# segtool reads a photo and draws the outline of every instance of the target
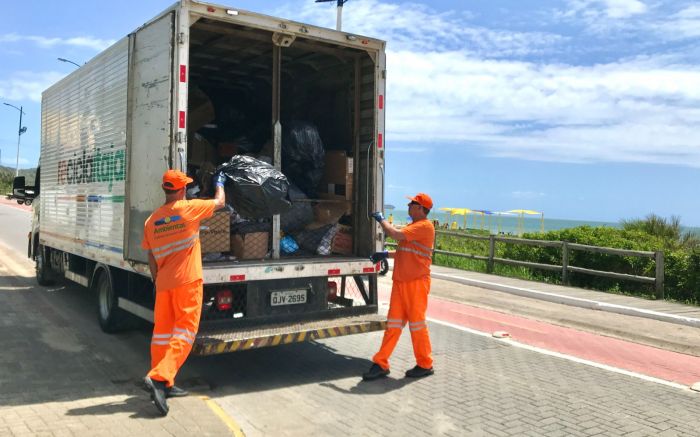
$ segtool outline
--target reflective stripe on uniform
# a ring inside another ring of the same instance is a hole
[[[197,235],[192,238],[185,240],[179,245],[174,247],[167,251],[156,254],[154,253],[153,255],[156,260],[163,257],[189,248],[194,246],[195,242],[195,237],[199,237]]]
[[[176,339],[180,339],[185,341],[190,344],[193,344],[194,340],[184,334],[176,334],[171,338]]]
[[[415,249],[408,248],[399,246],[398,248],[397,246],[397,251],[411,252],[420,256],[432,259],[432,256],[430,255]]]
[[[410,331],[417,331],[422,329],[427,328],[426,322],[427,321],[423,320],[422,321],[414,322],[410,322],[409,325]]]
[[[433,251],[433,248],[429,247],[415,241],[409,241],[409,243],[413,244],[418,247],[430,253],[434,252]]]
[[[164,245],[152,248],[151,250],[154,251],[164,250],[175,245],[181,244],[199,237],[199,233],[197,233],[185,239],[179,240],[172,242],[168,243]]]
[[[177,333],[183,333],[188,335],[191,337],[195,337],[196,335],[196,333],[186,330],[188,329],[179,328],[175,327],[173,331]]]
[[[387,329],[392,328],[398,329],[402,329],[405,325],[406,321],[401,319],[387,319]]]

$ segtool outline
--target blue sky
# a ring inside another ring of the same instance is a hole
[[[700,207],[695,195],[700,179],[700,2],[688,0],[568,0],[414,1],[349,0],[344,9],[343,26],[345,31],[377,37],[388,41],[387,126],[387,204],[404,205],[404,195],[422,191],[432,194],[437,207],[461,207],[502,211],[522,208],[543,211],[546,217],[611,221],[654,213],[664,216],[679,215],[685,225],[700,226]],[[56,60],[58,56],[82,63],[174,2],[167,0],[105,2],[61,1],[6,2],[0,21],[0,100],[24,108],[27,133],[22,136],[20,167],[34,167],[39,156],[40,92],[76,68]],[[335,24],[334,4],[316,4],[311,0],[282,1],[230,1],[230,6],[334,28]],[[0,105],[0,145],[3,165],[14,167],[19,111]]]

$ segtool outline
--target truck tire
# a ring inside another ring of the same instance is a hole
[[[380,266],[379,275],[381,275],[383,276],[387,274],[389,270],[389,265],[387,260],[385,259],[380,261]]]
[[[37,253],[35,259],[35,264],[36,278],[39,285],[45,286],[49,286],[55,283],[54,277],[54,273],[48,261],[48,250],[44,245],[39,245]]]
[[[93,288],[96,293],[97,301],[97,311],[98,319],[101,329],[107,333],[114,333],[125,329],[127,313],[118,307],[118,296],[115,291],[112,276],[106,268],[102,268],[97,271],[97,276],[93,282]]]
[[[26,206],[30,206],[32,204],[32,200],[31,199],[27,199],[26,201],[25,199],[25,204]]]

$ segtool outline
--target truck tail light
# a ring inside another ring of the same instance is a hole
[[[231,309],[233,300],[232,291],[227,289],[223,290],[217,291],[216,298],[216,303],[218,311],[226,311]]]
[[[337,283],[334,281],[328,281],[327,285],[328,287],[328,301],[331,302],[335,301],[335,300],[337,296]]]

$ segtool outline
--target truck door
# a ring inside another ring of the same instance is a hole
[[[151,212],[163,203],[164,197],[160,184],[162,173],[171,166],[173,67],[175,13],[171,12],[141,28],[129,36],[129,106],[127,128],[127,155],[128,165],[126,195],[126,222],[124,240],[125,258],[129,260],[147,262],[147,255],[140,247],[144,223]]]

